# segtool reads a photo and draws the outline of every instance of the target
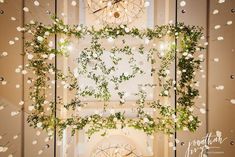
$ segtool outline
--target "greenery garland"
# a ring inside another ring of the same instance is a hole
[[[30,34],[32,38],[26,42],[26,50],[25,54],[28,59],[27,69],[35,75],[27,80],[31,83],[30,92],[30,99],[34,102],[30,107],[32,111],[28,118],[28,122],[30,126],[45,129],[51,133],[55,125],[61,136],[63,131],[67,128],[72,128],[72,134],[81,129],[87,128],[87,133],[89,137],[95,133],[101,131],[104,136],[107,130],[127,127],[131,127],[145,132],[146,134],[151,135],[158,131],[161,131],[168,134],[173,134],[175,130],[184,130],[195,131],[198,127],[200,122],[197,116],[193,115],[193,107],[195,98],[199,95],[199,90],[194,86],[197,82],[195,78],[196,72],[199,68],[202,60],[195,57],[195,51],[203,49],[198,43],[202,35],[201,28],[194,26],[187,26],[182,23],[177,24],[177,26],[169,24],[170,25],[157,26],[153,29],[140,30],[137,28],[129,28],[124,25],[114,27],[106,26],[98,30],[93,27],[90,29],[82,25],[70,26],[63,23],[63,21],[53,17],[53,24],[47,25],[32,21],[22,30]],[[134,57],[136,53],[147,55],[147,61],[152,64],[151,75],[158,77],[158,84],[143,84],[142,87],[148,87],[152,88],[156,86],[160,87],[159,99],[150,102],[146,100],[147,94],[144,88],[140,88],[135,95],[139,97],[136,103],[137,117],[131,119],[126,117],[124,112],[110,112],[110,116],[105,116],[101,113],[96,113],[86,117],[77,116],[73,114],[66,119],[54,117],[55,105],[53,100],[49,101],[47,98],[48,91],[51,87],[51,83],[54,83],[54,74],[57,73],[58,81],[63,82],[63,86],[71,91],[75,91],[75,96],[69,104],[64,104],[59,97],[57,103],[63,106],[68,110],[79,112],[80,109],[85,108],[87,104],[80,100],[81,97],[91,96],[105,103],[103,110],[107,112],[109,100],[112,96],[108,88],[110,82],[114,84],[120,98],[120,105],[125,105],[125,91],[121,91],[118,86],[122,83],[145,73],[145,70],[137,64]],[[165,38],[172,39],[178,38],[177,46],[173,41],[162,54],[155,46],[145,51],[145,45],[141,44],[135,50],[123,40],[123,47],[113,47],[110,51],[110,58],[113,64],[113,67],[107,67],[101,57],[105,51],[105,49],[100,42],[101,38],[111,41],[123,36],[130,36],[134,38],[142,39],[147,43],[152,40]],[[82,50],[78,59],[78,69],[74,72],[69,69],[68,75],[64,75],[61,70],[56,69],[52,62],[55,55],[60,56],[68,56],[68,46],[72,37],[83,40],[87,36],[91,36],[91,46]],[[111,74],[117,70],[115,66],[123,59],[117,53],[122,53],[130,57],[128,61],[132,71],[131,73],[123,73],[117,77]],[[96,88],[91,88],[88,86],[81,88],[77,80],[77,76],[82,76],[91,79],[95,82]],[[169,75],[170,67],[174,62],[175,56],[175,50],[177,50],[177,70],[178,77],[177,82]],[[49,38],[55,34],[67,37],[60,42],[57,50],[50,43]],[[163,104],[163,98],[170,98],[173,91],[177,92],[177,106]],[[152,115],[145,111],[145,108],[150,108],[156,112]],[[157,62],[156,58],[160,59],[160,67],[156,68]],[[97,69],[101,71],[101,75],[96,73]],[[88,69],[92,66],[92,70]]]

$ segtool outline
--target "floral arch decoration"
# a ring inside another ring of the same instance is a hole
[[[129,127],[144,131],[146,134],[151,135],[158,131],[168,134],[173,134],[175,130],[184,130],[195,131],[198,127],[200,122],[197,116],[193,114],[193,107],[195,103],[195,98],[200,94],[195,85],[197,83],[196,76],[197,69],[200,69],[200,64],[203,60],[196,57],[196,52],[204,48],[200,46],[199,41],[202,36],[202,29],[195,26],[187,26],[182,23],[176,25],[170,24],[156,27],[152,29],[139,30],[138,28],[129,28],[125,25],[115,26],[116,27],[105,26],[97,31],[94,27],[90,28],[80,25],[71,26],[64,24],[62,20],[53,17],[53,24],[47,25],[32,21],[21,30],[33,37],[25,43],[26,49],[25,54],[28,58],[27,71],[34,73],[28,79],[31,84],[30,91],[30,99],[33,103],[29,107],[31,112],[27,120],[30,126],[44,129],[52,133],[55,125],[61,137],[64,129],[70,127],[73,135],[77,131],[87,127],[87,133],[89,137],[96,132],[101,132],[104,136],[109,128],[110,129]],[[109,82],[113,84],[120,98],[120,105],[125,105],[125,91],[119,90],[119,85],[126,81],[130,80],[145,73],[145,71],[141,66],[137,64],[134,57],[136,53],[147,56],[147,62],[152,65],[151,71],[151,75],[157,77],[157,84],[142,84],[141,87],[154,88],[157,85],[160,91],[158,95],[159,99],[151,101],[146,100],[147,91],[141,88],[134,94],[138,97],[135,108],[137,113],[136,118],[127,118],[124,112],[116,112],[112,110],[109,115],[103,116],[103,112],[107,112],[109,101],[112,95],[109,90]],[[82,97],[91,96],[104,103],[102,113],[97,113],[86,116],[78,116],[73,114],[69,117],[65,119],[54,116],[55,108],[55,104],[54,100],[48,100],[46,93],[53,83],[55,74],[57,75],[57,81],[64,81],[64,87],[71,91],[75,91],[75,96],[69,103],[65,104],[58,98],[57,103],[60,104],[69,111],[73,111],[80,112],[76,109],[86,108],[87,104],[79,99]],[[68,47],[72,37],[82,40],[86,36],[91,36],[91,45],[83,49],[77,59],[78,67],[75,72],[69,69],[66,75],[60,70],[56,68],[52,61],[55,56],[69,56]],[[100,40],[105,39],[111,41],[126,36],[143,40],[145,44],[140,44],[134,49],[123,40],[122,47],[113,47],[109,50],[110,54],[110,58],[113,66],[106,66],[101,57],[105,50]],[[123,73],[117,76],[111,75],[116,70],[116,66],[122,58],[118,56],[119,52],[129,57],[128,63],[130,64],[131,72],[127,74]],[[177,44],[172,41],[162,53],[154,44],[147,50],[145,45],[154,40],[163,38],[172,39],[177,39]],[[78,82],[77,75],[83,76],[95,82],[96,88],[80,87]],[[58,49],[54,48],[49,40],[54,34],[66,36],[64,40],[58,42]],[[170,98],[175,91],[177,95],[177,104],[175,109],[173,104],[169,105],[165,104],[161,99]],[[170,76],[169,71],[175,59],[177,51],[177,80]],[[151,116],[144,108],[149,108],[156,113]],[[98,69],[101,73],[95,73]]]

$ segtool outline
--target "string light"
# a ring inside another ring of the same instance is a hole
[[[233,104],[235,104],[235,99],[232,99],[229,101]]]
[[[232,25],[233,22],[231,21],[227,21],[227,25]]]
[[[220,25],[216,25],[215,27],[214,25],[214,29],[216,29],[216,30],[222,27]]]
[[[225,2],[225,0],[218,0],[218,4],[219,2],[220,4]]]
[[[12,111],[11,114],[12,117],[19,115],[20,112],[18,111]]]
[[[34,3],[35,6],[39,6],[40,5],[39,1],[35,0]]]
[[[225,39],[221,36],[220,36],[216,38],[218,39],[216,40],[221,41]]]
[[[216,85],[216,90],[224,90],[224,86],[222,85],[218,85],[217,87]]]
[[[5,57],[8,56],[8,53],[4,51],[5,52],[2,52],[1,56]]]
[[[11,19],[12,21],[16,21],[16,18],[15,17],[11,17]]]
[[[149,7],[150,6],[150,2],[149,1],[145,1],[144,6],[145,7]]]
[[[186,6],[186,2],[185,1],[181,1],[180,4],[181,8],[182,7]]]
[[[28,7],[24,7],[23,10],[23,11],[28,12],[29,12],[29,8]]]
[[[214,60],[213,58],[214,62],[219,62],[219,58],[214,58]]]
[[[0,111],[4,109],[5,108],[2,104],[0,107]]]
[[[219,10],[215,9],[213,12],[214,16],[215,15],[219,13]]]
[[[76,6],[77,4],[78,3],[74,0],[71,2],[72,7],[73,6]]]
[[[1,85],[6,85],[7,83],[6,79],[5,81],[4,79],[1,83],[3,84]]]

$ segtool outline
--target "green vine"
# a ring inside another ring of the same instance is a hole
[[[28,62],[27,69],[33,73],[32,82],[30,89],[30,98],[33,102],[33,108],[32,112],[28,117],[28,122],[31,126],[45,129],[50,132],[56,124],[61,136],[64,129],[71,127],[73,135],[78,130],[88,128],[87,133],[89,137],[98,132],[105,136],[107,130],[127,127],[131,127],[145,132],[146,134],[151,135],[158,131],[170,134],[174,133],[175,126],[177,130],[185,130],[194,131],[198,128],[200,121],[196,115],[195,117],[191,108],[195,102],[195,98],[199,95],[199,91],[193,86],[197,82],[195,78],[196,73],[199,68],[201,61],[195,57],[196,48],[203,49],[198,42],[202,35],[201,28],[193,26],[187,26],[182,23],[176,25],[169,25],[157,26],[153,29],[140,30],[137,28],[129,28],[124,25],[114,27],[106,26],[98,30],[93,27],[90,29],[82,25],[76,26],[65,25],[62,20],[53,17],[53,24],[49,25],[45,25],[37,22],[33,22],[27,25],[24,30],[32,36],[31,40],[26,42],[26,50],[25,55],[28,56]],[[100,113],[83,117],[73,114],[69,117],[65,119],[54,117],[55,105],[53,100],[49,101],[46,94],[54,80],[54,74],[57,73],[58,81],[62,81],[64,87],[75,93],[74,97],[68,104],[64,104],[59,97],[57,103],[61,105],[66,109],[78,112],[88,105],[79,98],[90,96],[104,103],[103,112],[107,112],[109,102],[111,98],[112,94],[109,89],[109,84],[113,83],[120,99],[120,105],[125,105],[125,91],[121,91],[119,87],[121,84],[136,77],[145,74],[146,70],[138,64],[135,58],[136,54],[147,56],[147,61],[152,65],[151,72],[152,77],[156,76],[158,79],[158,84],[141,84],[139,90],[134,94],[139,98],[136,102],[137,117],[131,119],[126,117],[124,112],[118,112],[110,113],[107,117]],[[52,61],[56,55],[69,57],[68,48],[72,38],[82,39],[89,35],[91,38],[90,46],[83,49],[77,59],[78,67],[73,73],[69,68],[68,74],[63,74],[61,70],[56,69]],[[171,42],[164,50],[160,50],[155,46],[147,49],[145,45],[141,44],[134,48],[127,44],[124,38],[122,41],[122,47],[117,46],[113,47],[109,50],[109,58],[114,65],[108,67],[102,58],[106,49],[99,40],[106,39],[111,42],[114,40],[124,36],[128,36],[144,40],[149,47],[148,42],[152,41],[166,39],[170,41],[178,38],[178,43]],[[117,70],[117,66],[123,59],[120,54],[128,56],[128,60],[131,70],[129,73],[123,72],[118,76],[113,74]],[[146,101],[147,93],[142,87],[151,88],[155,88],[158,85],[160,89],[159,100]],[[93,80],[95,84],[95,89],[89,86],[81,87],[77,79],[78,75]],[[173,91],[177,92],[177,107],[176,110],[172,104],[166,105],[163,101],[163,97],[170,98]],[[178,78],[176,82],[170,73],[170,69],[174,62],[175,58],[175,50],[177,50],[177,60]],[[58,49],[54,49],[49,40],[54,34],[66,36],[64,40],[58,41]],[[147,113],[144,108],[150,108],[154,114]],[[96,72],[101,70],[101,74]]]

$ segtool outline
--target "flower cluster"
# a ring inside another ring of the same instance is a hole
[[[132,127],[136,129],[141,130],[150,135],[158,131],[170,134],[174,133],[175,129],[180,130],[184,130],[195,131],[199,125],[200,121],[193,113],[193,107],[195,99],[200,93],[195,87],[196,81],[195,76],[202,60],[195,58],[196,51],[203,49],[198,42],[202,35],[201,28],[193,26],[187,26],[183,24],[157,26],[153,29],[140,30],[137,28],[129,28],[124,25],[114,27],[106,26],[97,30],[94,27],[90,28],[80,25],[73,26],[65,25],[62,20],[53,17],[53,24],[47,25],[33,21],[21,30],[30,34],[33,38],[26,42],[26,50],[25,54],[28,59],[27,69],[33,73],[32,77],[27,78],[31,82],[30,93],[30,99],[34,102],[30,106],[31,113],[28,118],[28,121],[31,126],[42,128],[51,131],[56,126],[61,136],[63,130],[70,127],[73,134],[78,130],[87,128],[87,133],[89,137],[96,132],[101,132],[104,136],[107,130],[128,127]],[[109,102],[112,94],[109,90],[109,84],[112,83],[120,98],[120,105],[125,105],[125,92],[118,87],[124,82],[147,73],[135,59],[135,54],[147,55],[147,62],[152,65],[151,72],[151,76],[157,78],[157,83],[151,84],[141,84],[139,90],[134,94],[138,97],[135,108],[137,114],[135,118],[128,118],[123,112],[108,111],[109,107]],[[83,97],[93,97],[100,101],[104,102],[103,111],[87,116],[80,116],[73,114],[66,119],[54,116],[56,103],[52,100],[48,100],[47,94],[49,90],[55,82],[54,78],[57,74],[57,81],[61,81],[63,87],[75,93],[73,99],[65,105],[59,97],[56,105],[60,104],[69,111],[79,112],[88,105],[80,99]],[[83,40],[87,36],[91,36],[91,41],[90,46],[83,49],[77,59],[78,64],[78,68],[73,71],[69,67],[68,74],[63,74],[61,70],[55,68],[54,61],[55,56],[69,56],[68,48],[72,38]],[[144,43],[134,48],[125,41],[124,37],[122,41],[122,47],[116,46],[112,47],[109,51],[109,58],[112,62],[112,66],[107,66],[102,58],[106,49],[99,40],[105,39],[109,42],[112,42],[120,37],[126,36],[141,39]],[[113,75],[117,70],[117,66],[123,58],[119,55],[120,53],[128,56],[128,62],[132,71],[128,73],[124,72],[119,75]],[[88,86],[82,88],[77,79],[78,75],[93,80],[95,84],[95,88]],[[146,100],[148,94],[144,88],[154,88],[157,86],[160,90],[159,95],[156,95],[156,99],[149,101]],[[58,46],[56,49],[50,40],[55,34],[65,36],[65,38],[58,42]],[[166,104],[163,100],[166,98],[171,98],[172,93],[176,93],[177,97],[176,103],[176,107],[172,104]],[[169,41],[178,41],[176,42],[170,42],[166,45],[161,45],[159,49],[155,44],[149,46],[150,41],[153,42],[163,39]],[[170,74],[171,68],[176,58],[177,64],[177,80]],[[146,108],[152,109],[153,113],[146,112]],[[104,113],[111,112],[108,114]]]

